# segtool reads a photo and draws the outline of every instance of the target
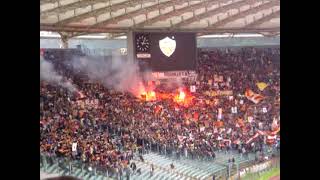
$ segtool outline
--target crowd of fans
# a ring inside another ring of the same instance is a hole
[[[71,92],[64,88],[42,81],[40,88],[40,152],[55,156],[60,156],[82,161],[88,164],[92,163],[119,173],[127,169],[135,152],[155,151],[178,158],[182,156],[201,159],[215,159],[215,151],[235,149],[242,153],[262,151],[263,147],[267,145],[271,146],[278,145],[278,141],[271,144],[267,144],[265,136],[259,136],[249,143],[245,143],[258,131],[271,131],[275,118],[279,125],[280,101],[280,48],[240,48],[236,49],[229,49],[199,50],[197,62],[197,82],[185,82],[184,86],[188,89],[190,85],[196,85],[196,92],[190,93],[194,98],[189,106],[180,105],[170,100],[163,100],[151,102],[145,102],[129,93],[112,90],[98,83],[91,82],[85,76],[73,71],[71,67],[66,66],[63,62],[67,57],[60,57],[54,53],[45,55],[45,59],[54,63],[56,70],[68,80],[75,84],[83,96],[76,92]],[[263,101],[257,104],[247,99],[243,94],[247,88],[266,97]],[[225,96],[210,96],[208,92],[217,90],[232,90],[233,95]],[[263,82],[268,85],[263,91],[256,86],[257,82]],[[217,83],[215,77],[223,76]]]

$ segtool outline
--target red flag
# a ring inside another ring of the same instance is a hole
[[[198,121],[199,117],[199,113],[197,112],[195,112],[193,117],[194,119],[194,121]]]
[[[248,89],[245,91],[245,95],[247,98],[248,99],[256,104],[263,100],[264,98],[265,100],[265,97],[259,94],[254,93],[252,90]]]

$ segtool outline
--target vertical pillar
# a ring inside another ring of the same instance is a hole
[[[68,48],[68,37],[66,36],[62,36],[61,39],[61,48],[66,49]]]
[[[129,31],[128,33],[127,31],[127,54],[128,60],[134,61],[135,60],[134,49],[134,42],[133,31]]]
[[[70,37],[71,36],[67,33],[63,32],[59,32],[61,39],[61,43],[60,48],[67,49],[68,47],[68,41]]]

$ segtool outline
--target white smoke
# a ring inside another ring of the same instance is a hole
[[[181,78],[169,78],[167,81],[166,86],[167,88],[171,88],[175,89],[183,87],[183,82]]]
[[[116,57],[112,57],[114,58],[108,60],[104,60],[103,57],[93,57],[85,56],[83,57],[77,57],[73,58],[71,64],[74,69],[83,73],[87,74],[90,80],[96,82],[103,84],[105,87],[110,88],[123,92],[129,92],[136,96],[140,96],[141,92],[145,92],[145,88],[142,82],[144,78],[151,77],[145,73],[140,73],[138,64],[132,60],[126,60]]]
[[[40,80],[46,81],[46,82],[61,86],[68,89],[69,91],[73,92],[77,91],[77,88],[69,81],[64,81],[63,78],[64,80],[63,76],[59,75],[54,69],[54,65],[49,62],[41,57],[40,58]]]

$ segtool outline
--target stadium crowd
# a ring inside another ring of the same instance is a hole
[[[198,65],[197,69],[198,77],[196,82],[185,82],[185,89],[189,89],[190,85],[196,85],[196,92],[187,92],[195,98],[189,106],[180,105],[169,100],[164,100],[152,102],[146,102],[128,93],[118,92],[107,88],[98,83],[91,82],[84,76],[73,72],[71,68],[64,65],[63,61],[66,57],[58,57],[54,55],[46,55],[46,59],[54,63],[56,70],[74,84],[76,84],[80,94],[43,81],[40,84],[40,152],[55,156],[60,156],[82,161],[89,164],[95,164],[108,169],[112,172],[119,173],[128,169],[131,160],[136,152],[143,153],[151,150],[177,158],[184,156],[201,159],[214,159],[216,151],[236,149],[243,153],[262,151],[265,145],[279,146],[278,140],[270,142],[263,136],[252,137],[259,131],[272,131],[279,126],[280,100],[280,48],[239,48],[237,49],[220,49],[200,50],[198,54]],[[256,104],[243,95],[248,88],[264,97],[262,101]],[[224,96],[211,96],[210,91],[232,90],[232,95]],[[266,83],[266,87],[260,89],[256,83]]]

